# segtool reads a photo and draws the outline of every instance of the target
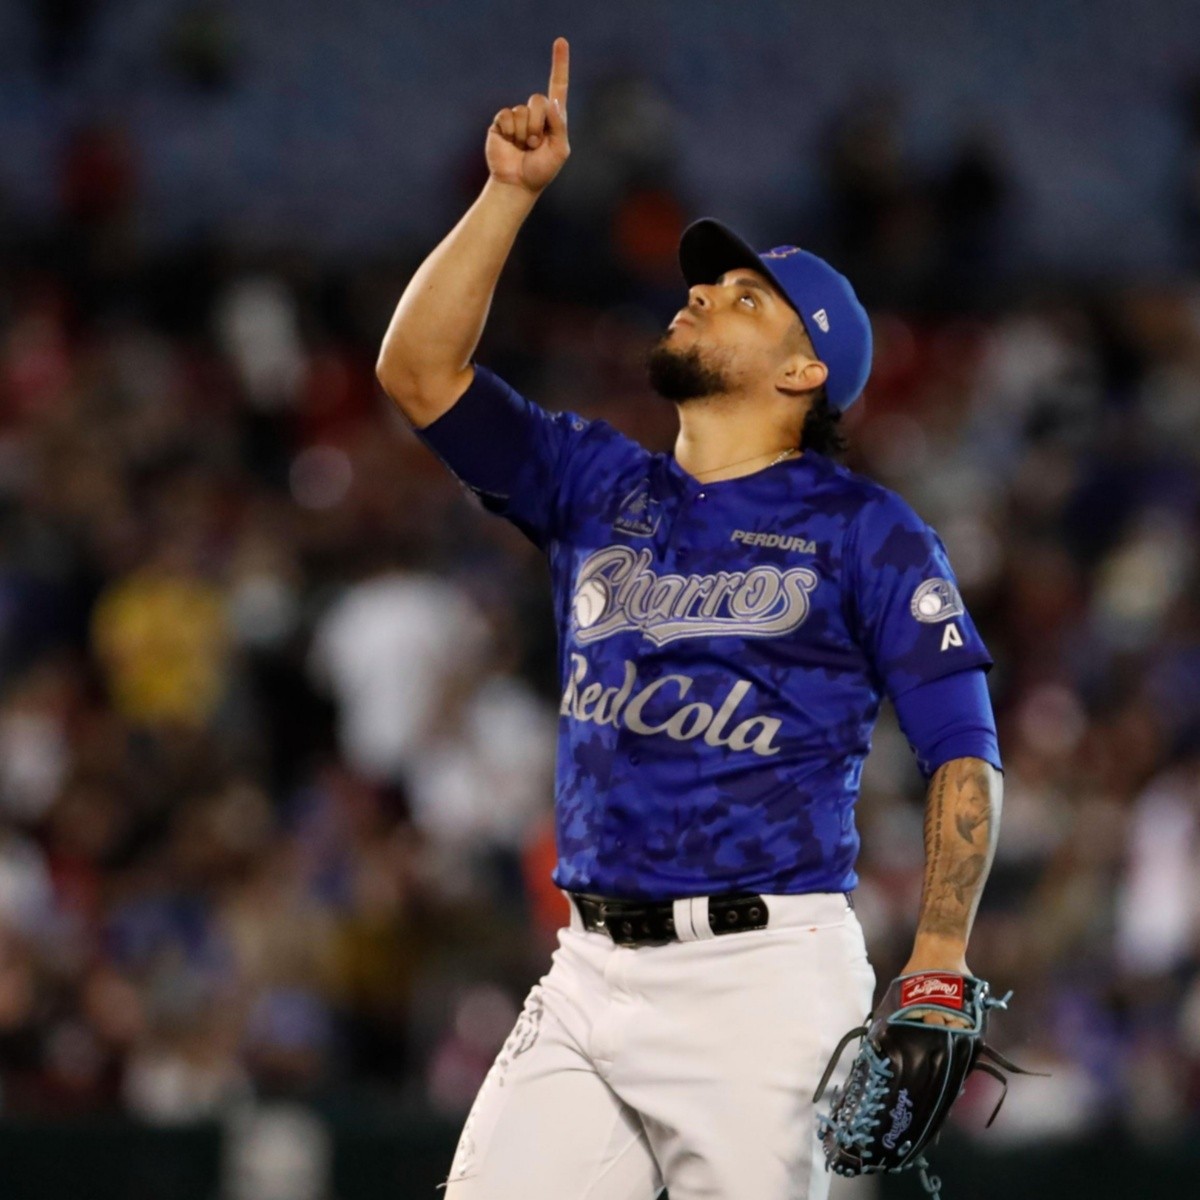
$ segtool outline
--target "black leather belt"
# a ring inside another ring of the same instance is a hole
[[[570,896],[588,931],[606,933],[617,945],[630,946],[661,944],[680,940],[675,926],[673,902],[625,900],[572,892]],[[708,921],[713,934],[717,936],[767,927],[769,915],[767,904],[761,895],[723,895],[710,897],[708,901]]]

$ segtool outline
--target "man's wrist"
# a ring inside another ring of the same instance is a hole
[[[544,188],[534,191],[521,183],[503,180],[494,175],[490,175],[483,189],[483,198],[523,217],[531,211]]]
[[[909,961],[905,968],[905,973],[921,970],[948,970],[967,974],[966,957],[967,944],[965,939],[939,934],[925,934],[918,932]]]

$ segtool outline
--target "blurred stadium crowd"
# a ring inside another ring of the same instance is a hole
[[[550,948],[565,905],[548,881],[554,853],[550,808],[556,713],[553,630],[541,559],[517,533],[482,513],[387,407],[371,370],[378,339],[421,246],[391,262],[330,261],[298,252],[252,252],[213,238],[152,250],[138,238],[139,163],[127,130],[87,124],[62,148],[55,219],[0,232],[0,1114],[127,1112],[158,1122],[211,1115],[254,1095],[464,1112]],[[1007,771],[1003,836],[972,944],[971,965],[1019,1001],[998,1027],[1000,1048],[1053,1077],[1026,1081],[992,1137],[1067,1134],[1106,1120],[1157,1133],[1200,1120],[1200,99],[1175,204],[1182,270],[1175,277],[1122,284],[1017,276],[1007,266],[1020,221],[1001,149],[979,137],[931,168],[907,160],[891,108],[879,96],[848,108],[826,137],[817,203],[772,222],[848,269],[876,317],[877,358],[867,400],[852,413],[850,463],[900,491],[941,532],[996,665],[991,677]],[[680,228],[702,205],[675,176],[670,138],[628,143],[626,123],[652,128],[662,101],[632,78],[591,95],[572,164],[528,229],[503,284],[481,357],[540,403],[606,419],[656,449],[670,449],[673,415],[643,382],[644,350],[683,294],[673,258]],[[864,843],[858,904],[881,981],[908,956],[921,881],[922,782],[889,716],[879,726],[858,812]],[[446,217],[482,182],[474,149]]]

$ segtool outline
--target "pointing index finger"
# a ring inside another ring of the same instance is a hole
[[[551,102],[557,101],[565,112],[567,105],[567,99],[569,79],[569,44],[565,38],[559,36],[553,44],[551,73],[549,81],[548,96]]]

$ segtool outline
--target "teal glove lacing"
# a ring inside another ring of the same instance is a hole
[[[844,1087],[831,1092],[830,1115],[817,1114],[817,1131],[822,1140],[830,1135],[837,1146],[858,1159],[858,1165],[838,1164],[830,1166],[834,1172],[846,1177],[888,1169],[865,1161],[872,1157],[873,1131],[881,1125],[883,1107],[893,1073],[892,1063],[865,1037],[868,1025],[847,1032],[837,1047],[814,1095],[814,1102],[819,1101],[846,1046],[855,1038],[863,1038],[854,1067]],[[951,1034],[976,1034],[981,1030],[983,1014],[990,1009],[1005,1009],[1012,995],[1011,990],[1003,997],[991,996],[986,984],[981,982],[969,1012],[963,1014],[971,1019],[968,1027],[944,1027]],[[928,1159],[921,1153],[904,1166],[917,1169],[922,1187],[932,1200],[941,1200],[942,1180],[931,1173]],[[1019,1068],[985,1045],[980,1053],[1007,1068],[1022,1074],[1033,1074]],[[1006,1084],[1005,1077],[991,1065],[980,1063],[976,1066]],[[1003,1094],[988,1123],[992,1123],[1003,1101]],[[910,1023],[901,1016],[890,1018],[897,1023]],[[898,1151],[904,1154],[906,1147],[902,1143]]]

